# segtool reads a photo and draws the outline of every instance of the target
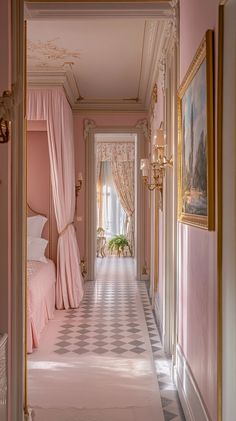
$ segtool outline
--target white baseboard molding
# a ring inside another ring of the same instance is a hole
[[[154,303],[154,311],[156,318],[157,324],[158,322],[158,327],[162,343],[163,343],[163,328],[161,318],[161,314],[158,301],[158,297],[156,293]]]
[[[181,402],[186,419],[186,421],[210,421],[201,396],[196,385],[196,383],[189,368],[186,360],[180,347],[177,345],[176,362],[176,367],[175,372],[176,382],[180,400]]]

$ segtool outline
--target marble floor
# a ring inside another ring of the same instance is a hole
[[[130,258],[107,258],[98,260],[97,282],[87,282],[84,298],[78,310],[56,311],[55,317],[47,326],[42,335],[40,348],[28,357],[28,378],[29,404],[32,409],[32,419],[38,421],[144,421],[184,420],[174,385],[170,378],[170,365],[162,352],[160,340],[151,308],[145,282],[137,282],[134,278],[134,261]]]

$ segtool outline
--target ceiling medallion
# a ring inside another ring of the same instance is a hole
[[[60,41],[59,37],[54,39],[50,40],[44,42],[39,40],[34,42],[35,41],[28,40],[28,46],[27,44],[28,53],[29,67],[33,67],[36,65],[39,67],[45,67],[49,65],[49,62],[62,65],[63,66],[66,61],[73,59],[80,59],[80,53],[74,49],[74,51],[67,48],[60,47],[58,44]]]

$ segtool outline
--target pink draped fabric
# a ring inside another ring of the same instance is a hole
[[[35,261],[28,261],[27,264],[27,317],[27,352],[32,354],[33,348],[37,348],[39,345],[40,336],[45,326],[53,317],[55,309],[55,290],[56,276],[55,263],[48,259],[46,263]]]
[[[56,295],[56,307],[59,309],[65,309],[78,307],[83,295],[83,281],[80,268],[80,256],[73,223],[75,208],[75,178],[74,155],[73,124],[72,112],[62,88],[34,88],[29,90],[28,97],[28,112],[27,116],[28,120],[46,120],[47,124],[48,143],[49,147],[50,168],[53,198],[58,231],[59,235],[57,250],[57,272]]]

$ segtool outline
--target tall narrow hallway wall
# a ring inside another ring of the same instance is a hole
[[[178,276],[179,281],[178,296],[178,328],[177,373],[183,388],[185,397],[194,413],[194,403],[200,404],[198,414],[193,413],[196,420],[204,419],[217,420],[217,257],[216,253],[217,241],[216,231],[208,231],[179,223],[178,230],[179,244],[178,248],[179,252],[178,260],[179,265]],[[217,53],[217,24],[218,0],[205,0],[180,0],[180,83],[181,83],[199,45],[208,29],[213,29],[215,38],[215,50]],[[215,82],[217,79],[217,59],[215,65]],[[185,363],[187,368],[182,368]],[[190,384],[192,380],[194,387]]]

